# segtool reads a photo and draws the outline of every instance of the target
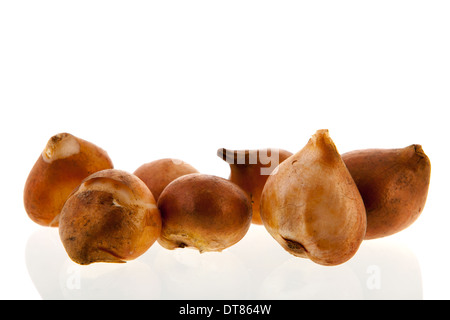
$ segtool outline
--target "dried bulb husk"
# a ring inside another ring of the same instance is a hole
[[[367,216],[367,229],[365,239],[374,239],[392,235],[409,227],[421,214],[425,206],[430,182],[431,164],[421,145],[415,144],[404,148],[390,149],[368,149],[352,151],[341,155],[360,192],[365,204]]]
[[[285,150],[272,148],[256,150],[233,150],[222,148],[217,151],[217,155],[229,164],[230,168],[230,175],[228,179],[243,189],[250,198],[252,205],[252,223],[260,225],[262,224],[260,213],[260,200],[262,191],[269,176],[278,165],[293,154]]]
[[[161,213],[162,221],[162,228],[161,235],[158,241],[160,245],[167,249],[186,248],[193,248],[201,252],[221,251],[239,242],[246,234],[251,224],[251,205],[249,199],[243,190],[233,183],[223,178],[207,174],[193,173],[177,178],[164,189],[158,201],[158,207]]]
[[[78,264],[85,265],[97,262],[112,262],[119,263],[135,259],[147,251],[160,235],[161,229],[161,217],[155,201],[149,189],[138,177],[121,170],[109,169],[95,173],[86,178],[67,200],[61,212],[59,232],[61,240],[70,258]]]
[[[134,174],[140,178],[145,183],[152,193],[156,201],[158,201],[160,195],[167,185],[175,179],[187,174],[194,173],[198,173],[198,170],[189,164],[181,160],[172,158],[165,158],[146,163],[135,170]]]
[[[29,217],[35,222],[44,226],[48,226],[57,227],[59,223],[58,218],[60,212],[67,198],[74,189],[89,175],[101,170],[113,168],[113,164],[106,151],[97,146],[92,143],[79,138],[68,133],[60,133],[50,138],[45,148],[31,170],[26,181],[24,192],[24,207]]]
[[[314,262],[323,265],[337,265],[343,263],[353,257],[363,240],[366,227],[366,215],[363,201],[356,186],[327,130],[318,130],[312,137],[304,148],[279,165],[268,179],[263,190],[261,202],[261,215],[264,225],[270,233],[281,245],[285,249],[293,255],[310,259]]]

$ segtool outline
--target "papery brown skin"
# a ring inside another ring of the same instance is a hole
[[[260,213],[260,200],[262,191],[267,180],[271,172],[282,162],[293,154],[288,151],[280,149],[244,150],[231,150],[222,148],[217,151],[218,156],[230,165],[230,175],[228,179],[243,189],[249,195],[252,205],[252,223],[260,225],[262,224]],[[277,157],[276,163],[272,163],[272,157]]]
[[[220,177],[205,174],[195,173],[183,176],[170,183],[163,191],[158,201],[158,207],[161,213],[163,225],[161,235],[158,242],[167,249],[172,249],[188,247],[196,249],[201,253],[211,251],[221,251],[240,241],[245,235],[250,227],[252,214],[250,200],[243,190],[233,183]]]
[[[86,265],[98,262],[105,262],[120,263],[135,259],[147,251],[161,234],[161,217],[153,196],[145,184],[136,176],[121,170],[111,169],[95,173],[84,180],[68,199],[61,212],[59,231],[61,240],[70,258],[75,262],[81,265]]]
[[[90,142],[84,140],[67,133],[61,133],[50,138],[45,148],[31,170],[25,184],[24,193],[24,207],[29,217],[35,222],[41,225],[46,226],[58,227],[58,216],[67,198],[74,189],[87,177],[91,174],[101,170],[113,168],[113,164],[106,151]]]
[[[361,194],[365,204],[367,216],[367,229],[365,239],[374,239],[388,236],[404,230],[417,220],[424,208],[426,201],[430,182],[431,166],[430,161],[420,145],[415,144],[404,148],[392,149],[376,149],[356,150],[343,154],[342,157],[356,184]]]
[[[363,240],[366,227],[366,215],[363,201],[353,180],[328,133],[328,130],[319,130],[312,137],[304,148],[279,165],[268,179],[263,190],[261,201],[261,215],[264,225],[271,235],[280,243],[283,248],[293,255],[310,259],[316,263],[327,266],[342,264],[354,256]]]
[[[165,158],[146,163],[140,166],[134,173],[137,176],[145,183],[152,193],[156,201],[158,201],[160,195],[166,186],[175,179],[187,174],[194,173],[198,173],[198,170],[186,162],[177,159]]]

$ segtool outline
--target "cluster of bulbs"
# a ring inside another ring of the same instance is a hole
[[[218,149],[218,156],[230,164],[231,171],[229,179],[201,173],[192,166],[180,160],[168,158],[145,163],[132,173],[114,168],[108,153],[94,144],[67,133],[52,136],[28,176],[24,191],[24,205],[29,217],[35,222],[44,226],[58,227],[61,240],[70,258],[77,263],[84,265],[96,262],[123,262],[135,259],[144,253],[157,241],[167,249],[190,247],[201,251],[221,251],[237,243],[244,237],[252,223],[263,224],[272,237],[286,250],[296,256],[307,258],[321,265],[339,265],[354,256],[363,240],[384,237],[405,229],[417,219],[423,210],[427,198],[431,168],[430,161],[419,144],[397,149],[366,149],[340,154],[330,136],[328,130],[318,130],[301,150],[294,154],[285,150],[275,149],[237,151]],[[276,162],[267,161],[268,157]]]

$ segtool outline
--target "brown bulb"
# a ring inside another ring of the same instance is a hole
[[[91,174],[101,170],[113,168],[113,164],[107,153],[97,146],[89,142],[76,137],[68,133],[63,133],[53,136],[49,141],[30,172],[25,185],[24,192],[24,205],[29,217],[35,222],[41,225],[57,227],[59,222],[57,218],[67,198],[70,194],[82,181],[85,178]]]
[[[222,148],[217,151],[217,155],[229,164],[230,168],[230,173],[229,180],[233,182],[243,189],[250,198],[252,205],[252,223],[260,225],[262,224],[260,213],[260,200],[262,191],[269,176],[278,165],[293,154],[287,150],[268,148],[270,149],[252,150],[231,150]]]
[[[97,262],[123,262],[135,259],[147,251],[160,235],[161,227],[161,217],[155,201],[147,186],[136,176],[121,170],[110,169],[95,173],[84,180],[68,199],[61,212],[59,232],[63,244],[70,258],[78,264],[85,265]]]
[[[247,232],[251,223],[251,205],[249,199],[243,190],[233,183],[225,179],[210,175],[195,173],[183,176],[170,183],[163,191],[158,201],[158,205],[162,218],[162,232],[158,241],[164,248],[171,249],[188,247],[197,249],[201,252],[214,251],[221,251],[231,246],[241,240]]]
[[[160,195],[167,185],[175,179],[187,174],[199,172],[189,164],[179,159],[165,158],[146,163],[139,167],[134,173],[137,176],[145,183],[152,193],[156,201],[158,201]]]
[[[279,165],[268,179],[263,190],[261,201],[261,215],[264,225],[272,236],[280,243],[283,248],[293,255],[310,259],[314,262],[323,265],[337,265],[343,263],[353,257],[363,240],[366,228],[366,215],[363,201],[355,184],[327,130],[319,130],[312,137],[304,148]]]
[[[342,157],[360,192],[365,204],[367,216],[367,229],[365,239],[373,239],[392,235],[408,227],[419,217],[423,210],[426,202],[430,180],[431,168],[430,161],[420,145],[412,145],[407,147],[398,149],[373,149],[357,150],[343,154]]]

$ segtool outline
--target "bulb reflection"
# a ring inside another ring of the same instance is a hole
[[[246,299],[423,299],[421,273],[419,263],[412,251],[397,242],[386,239],[365,241],[352,259],[342,265],[331,267],[320,266],[309,260],[295,257],[284,251],[266,231],[263,226],[252,225],[247,235],[238,243],[220,253],[199,253],[195,250],[186,248],[173,250],[166,250],[155,243],[144,255],[133,261],[121,264],[97,263],[86,266],[80,266],[70,260],[62,245],[57,228],[41,228],[30,236],[25,252],[28,272],[42,299]]]

